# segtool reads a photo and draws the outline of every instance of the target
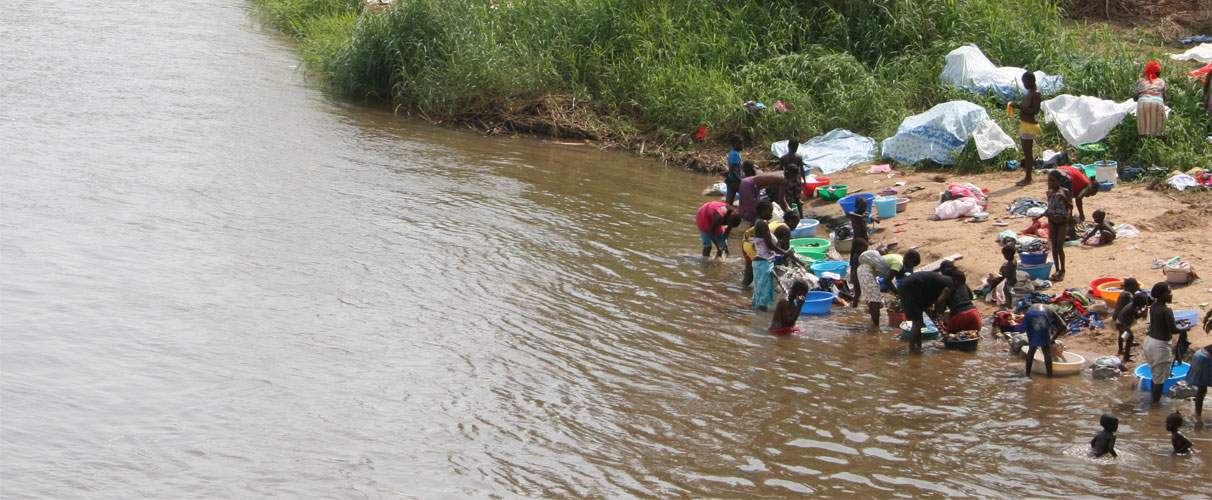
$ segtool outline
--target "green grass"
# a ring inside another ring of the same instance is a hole
[[[760,144],[790,136],[807,138],[841,126],[881,139],[893,133],[902,119],[946,100],[965,99],[983,105],[1009,131],[1016,127],[996,100],[944,87],[937,82],[945,54],[963,43],[976,43],[997,64],[1025,67],[1065,76],[1067,93],[1121,100],[1128,98],[1143,61],[1153,57],[1167,62],[1157,41],[1145,35],[1067,21],[1053,0],[825,0],[816,2],[740,0],[401,0],[386,12],[359,14],[358,0],[254,0],[269,22],[298,37],[307,67],[335,90],[349,97],[382,99],[431,116],[455,117],[492,116],[518,103],[548,95],[569,96],[586,105],[619,135],[636,134],[657,141],[678,137],[706,123],[717,140],[738,131]],[[1126,164],[1139,162],[1177,168],[1212,165],[1212,149],[1204,140],[1208,122],[1197,106],[1198,88],[1182,74],[1187,65],[1163,64],[1170,91],[1169,143],[1138,139],[1131,118],[1107,137],[1112,156]],[[750,99],[771,104],[780,98],[792,106],[792,113],[749,116],[740,105]],[[970,147],[960,159],[962,169],[988,168],[1016,155],[1009,152],[992,162],[979,162]],[[1046,127],[1045,147],[1062,147],[1060,135]]]

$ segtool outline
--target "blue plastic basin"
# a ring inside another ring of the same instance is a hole
[[[849,268],[849,263],[844,261],[821,261],[811,264],[810,269],[818,277],[822,276],[824,273],[829,272],[835,273],[843,277],[847,276]]]
[[[1035,265],[1020,265],[1018,269],[1026,273],[1034,280],[1048,280],[1052,270],[1053,262],[1044,262],[1046,263]]]
[[[1185,378],[1189,370],[1189,364],[1185,363],[1181,363],[1173,366],[1171,370],[1171,376],[1163,383],[1163,393],[1168,392],[1170,387],[1179,381]],[[1139,387],[1141,391],[1150,391],[1152,386],[1151,375],[1151,367],[1147,364],[1142,364],[1135,369],[1134,374],[1139,378]]]
[[[1048,252],[1046,251],[1039,252],[1019,252],[1020,263],[1024,265],[1040,265],[1047,262]]]
[[[867,199],[868,209],[867,213],[871,213],[873,201],[877,195],[869,193],[860,193],[858,194],[854,194],[848,195],[838,200],[838,203],[841,207],[844,213],[850,213],[854,211],[855,207],[855,200],[859,198],[863,198]]]
[[[797,226],[791,232],[791,238],[807,238],[816,236],[819,224],[819,221],[815,219],[802,219]]]
[[[834,297],[832,293],[821,291],[810,291],[806,296],[804,305],[801,311],[801,315],[826,315],[830,313],[832,308]]]

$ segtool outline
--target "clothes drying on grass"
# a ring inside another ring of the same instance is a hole
[[[1212,35],[1207,35],[1202,34],[1198,35],[1194,35],[1178,39],[1177,42],[1183,45],[1188,45],[1200,43],[1212,43]]]
[[[978,46],[970,44],[956,48],[946,55],[944,67],[940,75],[940,80],[945,84],[966,89],[978,94],[997,96],[1003,103],[1016,100],[1027,94],[1021,82],[1021,77],[1026,71],[1022,68],[1009,66],[999,67],[994,65],[985,55]],[[1050,95],[1058,93],[1064,86],[1062,77],[1050,75],[1036,70],[1037,89],[1041,94]]]
[[[1181,61],[1194,61],[1202,63],[1212,62],[1212,43],[1201,43],[1201,44],[1181,53],[1170,55],[1170,59]]]
[[[1107,136],[1111,129],[1120,124],[1129,113],[1135,113],[1137,103],[1130,99],[1118,103],[1092,96],[1075,96],[1065,94],[1042,102],[1041,107],[1044,114],[1043,123],[1055,123],[1065,140],[1074,147],[1084,144],[1098,142]]]
[[[969,139],[975,139],[979,150],[984,154],[996,155],[1006,148],[1006,144],[1014,145],[1012,140],[1006,141],[1000,136],[1010,137],[995,124],[991,125],[998,130],[994,131],[984,122],[992,121],[985,109],[973,103],[961,100],[938,104],[926,112],[904,118],[895,135],[884,140],[881,145],[883,157],[908,165],[927,160],[943,165],[953,165]],[[978,136],[973,135],[979,130],[985,133]]]
[[[803,164],[807,169],[818,168],[826,175],[840,171],[857,164],[873,161],[876,156],[876,144],[875,140],[844,129],[835,129],[827,133],[800,144],[796,154],[801,157]],[[788,141],[784,140],[771,144],[771,153],[780,158],[788,152]]]

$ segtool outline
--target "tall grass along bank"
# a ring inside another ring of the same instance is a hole
[[[892,134],[902,119],[946,100],[965,99],[985,106],[1008,132],[1018,129],[999,101],[939,84],[945,53],[965,43],[976,43],[994,62],[1064,75],[1067,93],[1127,100],[1146,59],[1161,59],[1169,86],[1168,140],[1140,140],[1130,117],[1106,138],[1112,157],[1124,164],[1160,165],[1169,169],[1212,166],[1208,118],[1199,106],[1200,88],[1184,75],[1189,65],[1168,61],[1155,41],[1100,25],[1069,22],[1054,0],[831,0],[823,1],[633,0],[401,0],[386,9],[364,9],[359,0],[254,0],[268,21],[298,38],[307,68],[338,93],[356,99],[380,99],[434,120],[469,121],[482,127],[616,142],[664,151],[693,150],[688,133],[706,124],[715,143],[736,132],[758,145],[788,137],[807,138],[841,126],[880,139]],[[960,168],[990,168],[1021,154],[1011,150],[991,161],[980,162],[970,146],[960,160]],[[788,103],[791,112],[750,114],[741,107],[746,100]],[[1056,128],[1045,127],[1044,147],[1063,147]]]

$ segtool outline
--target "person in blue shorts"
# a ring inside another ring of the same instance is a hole
[[[1052,356],[1051,347],[1057,336],[1065,331],[1065,325],[1063,320],[1057,316],[1055,312],[1043,304],[1034,304],[1027,311],[1024,318],[1029,348],[1026,354],[1025,369],[1026,376],[1030,378],[1035,352],[1042,349],[1047,377],[1052,377]]]

